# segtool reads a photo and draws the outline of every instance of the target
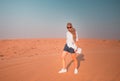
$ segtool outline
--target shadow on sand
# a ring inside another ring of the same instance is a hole
[[[78,54],[80,55],[76,55],[78,56],[76,57],[78,61],[78,68],[77,66],[78,70],[80,66],[80,62],[86,60],[84,58],[84,54]],[[75,61],[71,60],[73,61],[70,61],[66,68],[69,69],[70,65]]]

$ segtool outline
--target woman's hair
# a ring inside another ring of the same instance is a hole
[[[74,42],[76,42],[76,31],[74,27],[73,29],[72,23],[67,23],[67,27],[69,24],[71,26],[71,30],[68,31],[72,33]]]

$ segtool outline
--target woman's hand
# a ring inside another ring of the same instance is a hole
[[[78,47],[74,50],[76,54]]]

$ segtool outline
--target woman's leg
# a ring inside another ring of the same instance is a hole
[[[67,72],[66,65],[65,57],[68,53],[65,51],[64,50],[61,57],[62,61],[62,69],[57,73],[63,73]]]
[[[65,51],[64,50],[61,57],[62,61],[62,68],[65,69],[66,68],[66,64],[65,57],[68,53]]]
[[[74,62],[74,66],[76,70],[78,66],[78,62],[76,56],[78,56],[74,53],[75,54],[71,54],[71,56]]]
[[[74,74],[78,74],[78,68],[77,70],[78,64],[78,62],[76,56],[78,56],[74,53],[75,54],[71,54],[72,58],[74,61],[74,65],[75,69],[74,70]]]

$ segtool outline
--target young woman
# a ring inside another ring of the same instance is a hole
[[[74,66],[75,70],[74,68],[74,74],[77,74],[78,72],[77,65],[78,67],[78,62],[76,57],[76,53],[75,52],[77,51],[78,43],[78,35],[75,29],[74,27],[73,29],[72,23],[67,23],[67,29],[68,31],[66,33],[66,43],[64,47],[63,52],[61,57],[62,61],[62,69],[57,73],[63,73],[67,72],[66,65],[65,56],[68,54],[70,54],[74,62]]]

